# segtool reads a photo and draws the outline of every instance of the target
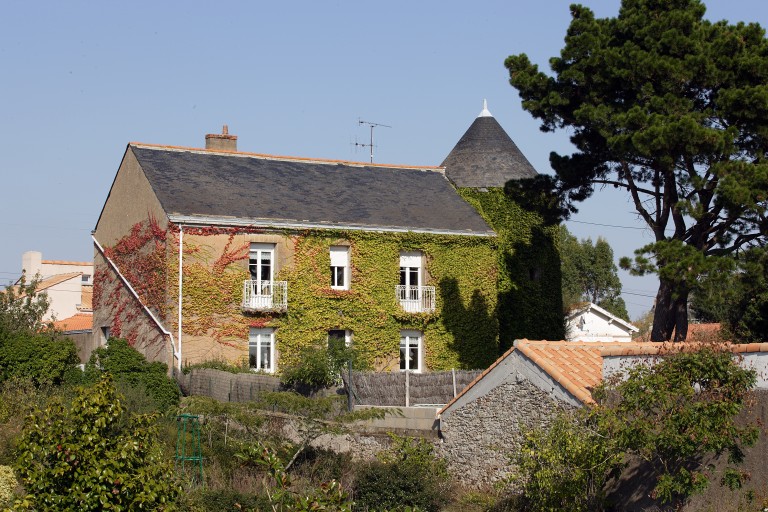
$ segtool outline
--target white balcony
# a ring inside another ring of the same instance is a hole
[[[246,311],[283,311],[287,310],[287,281],[267,281],[245,280],[244,285],[242,309]]]
[[[432,286],[414,286],[396,285],[396,296],[403,310],[410,313],[430,313],[435,311],[435,288]]]

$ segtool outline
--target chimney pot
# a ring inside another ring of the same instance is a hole
[[[206,142],[205,148],[208,150],[233,151],[237,151],[237,136],[228,134],[228,127],[225,123],[223,126],[221,134],[206,134],[205,138]]]

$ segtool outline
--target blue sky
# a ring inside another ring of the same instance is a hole
[[[438,166],[482,109],[482,100],[539,172],[549,173],[549,151],[569,152],[567,133],[545,134],[522,108],[502,63],[509,54],[524,53],[547,70],[547,59],[559,52],[569,20],[569,1],[553,0],[534,2],[490,1],[350,2],[343,1],[229,2],[34,2],[5,0],[0,19],[0,190],[0,285],[19,277],[22,252],[39,249],[45,259],[90,260],[93,252],[90,236],[128,141],[200,147],[206,133],[218,133],[226,123],[242,151],[367,161],[367,149],[354,147],[354,142],[368,143],[369,132],[357,119],[389,125],[375,130],[375,162]],[[580,238],[604,236],[620,257],[651,240],[623,194],[602,190],[586,202],[567,227]],[[756,21],[768,27],[768,6],[759,0],[709,0],[707,17],[714,20]],[[632,319],[649,310],[656,287],[655,278],[634,278],[621,274]],[[618,13],[619,0],[583,1],[602,17]]]

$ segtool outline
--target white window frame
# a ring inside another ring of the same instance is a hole
[[[340,290],[350,290],[350,273],[349,269],[350,265],[349,246],[330,246],[331,289]],[[337,284],[336,276],[338,276],[337,271],[340,267],[341,269],[342,284]]]
[[[399,365],[400,371],[410,371],[416,373],[421,373],[423,369],[423,332],[415,330],[402,330],[400,333],[400,350]],[[410,358],[410,348],[416,347],[416,361],[415,366]],[[406,358],[403,357],[405,348]]]
[[[400,256],[400,284],[407,286],[414,286],[418,287],[422,286],[423,276],[422,277],[423,257],[423,253],[420,251],[401,251]],[[416,283],[412,282],[413,270],[416,270]]]
[[[248,347],[248,361],[251,371],[263,371],[267,373],[272,373],[276,372],[274,328],[250,328]],[[264,366],[262,359],[262,349],[265,345],[269,348],[269,364]],[[251,366],[252,351],[255,347],[255,366]]]
[[[330,343],[331,333],[332,332],[343,332],[344,334],[344,338],[345,346],[349,348],[352,344],[352,338],[353,334],[351,330],[336,329],[332,329],[328,331],[328,343]]]
[[[263,254],[269,254],[270,260],[270,266],[268,280],[269,285],[274,282],[276,246],[275,244],[261,243],[251,243],[249,253],[249,273],[252,278],[253,276],[251,269],[255,260],[257,269],[256,278],[251,280],[262,282],[263,280],[261,276],[261,270]]]

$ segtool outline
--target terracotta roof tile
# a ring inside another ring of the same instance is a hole
[[[81,266],[92,266],[94,262],[81,262],[61,260],[42,260],[41,263],[46,264],[66,265]]]
[[[93,320],[93,315],[89,313],[78,313],[71,317],[54,322],[54,326],[55,328],[64,332],[88,330],[92,330]]]
[[[39,282],[36,291],[38,292],[43,291],[51,287],[71,279],[77,277],[81,276],[82,272],[74,272],[70,273],[58,274],[42,280]]]
[[[555,341],[533,341],[524,339],[515,341],[515,346],[502,356],[472,382],[438,413],[441,414],[479,382],[514,351],[518,350],[532,361],[582,403],[593,404],[592,391],[602,381],[603,357],[670,355],[675,353],[696,351],[707,345],[735,353],[768,352],[768,343],[737,344],[727,343],[697,343],[693,342],[679,343],[621,342],[577,342]]]

